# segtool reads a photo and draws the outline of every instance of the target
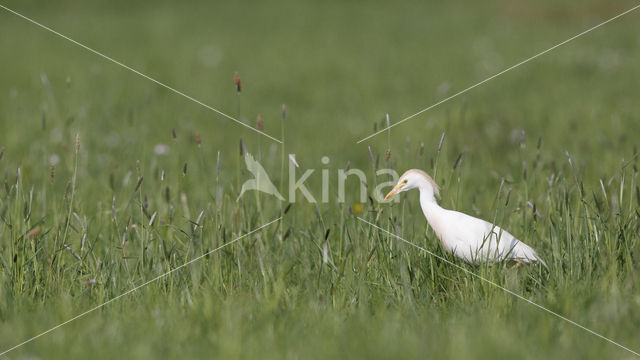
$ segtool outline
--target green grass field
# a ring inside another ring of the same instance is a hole
[[[640,352],[640,192],[638,174],[640,60],[639,10],[614,21],[365,142],[356,142],[384,127],[385,113],[395,122],[637,5],[631,1],[589,1],[382,2],[328,1],[230,2],[70,1],[47,2],[7,0],[0,3],[254,127],[260,113],[267,134],[285,141],[281,145],[0,8],[0,353],[282,216],[281,220],[5,354],[5,358],[288,358],[596,359],[633,358],[637,356],[364,223],[359,216],[634,351]],[[417,192],[404,193],[399,203],[360,202],[358,180],[348,178],[345,202],[337,201],[338,171],[349,167],[365,171],[368,195],[389,176],[375,176],[376,169],[424,169],[441,185],[443,206],[493,221],[536,249],[550,267],[471,266],[446,253],[420,211]],[[242,183],[250,177],[239,149],[243,146],[259,160],[287,201],[252,191],[238,199]],[[316,169],[307,182],[310,192],[320,201],[323,169],[329,176],[328,202],[309,203],[298,191],[295,203],[288,202],[289,154],[297,154],[297,179],[308,169]],[[235,71],[242,77],[243,92],[237,94],[233,81]]]

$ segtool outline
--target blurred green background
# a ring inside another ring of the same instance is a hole
[[[266,133],[285,141],[283,146],[12,14],[0,9],[0,170],[5,182],[0,194],[0,352],[284,214],[283,221],[7,354],[11,358],[124,357],[139,358],[211,356],[285,358],[368,357],[445,358],[622,358],[634,355],[548,314],[419,251],[406,246],[358,221],[358,215],[446,257],[418,208],[417,194],[408,193],[396,204],[359,203],[357,181],[348,180],[346,203],[336,202],[337,171],[348,166],[367,172],[367,193],[387,177],[371,175],[377,168],[424,168],[442,187],[442,205],[495,221],[538,250],[550,265],[549,272],[533,267],[511,270],[509,266],[477,267],[460,264],[637,351],[640,326],[637,152],[640,130],[638,92],[640,41],[637,12],[627,15],[361,144],[355,143],[383,126],[386,112],[393,123],[636,5],[630,1],[537,1],[436,2],[280,1],[276,2],[62,1],[4,1],[0,3],[254,127],[260,113]],[[307,184],[317,199],[321,197],[321,169],[331,170],[330,203],[310,204],[300,197],[289,208],[272,197],[250,193],[237,201],[241,184],[250,176],[239,153],[240,141],[259,159],[279,189],[288,186],[288,154],[294,153],[301,169],[316,169]],[[235,71],[241,76],[244,91],[238,95],[232,82]]]

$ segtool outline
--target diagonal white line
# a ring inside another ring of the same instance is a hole
[[[630,349],[580,324],[561,315],[538,304],[504,287],[498,284],[464,268],[424,248],[410,242],[397,235],[394,234],[358,216],[358,219],[381,231],[386,233],[405,243],[410,245],[431,255],[463,271],[508,293],[536,307],[561,319],[590,333],[615,345],[639,357],[640,357],[640,353]]]
[[[384,132],[391,128],[401,124],[427,111],[477,87],[503,74],[520,66],[557,48],[602,26],[627,14],[639,8],[640,8],[640,4],[607,20],[580,33],[539,53],[524,60],[500,72],[489,77],[484,80],[473,85],[450,96],[401,120],[362,139],[357,142],[358,144]]]
[[[22,342],[0,353],[0,357],[36,339],[61,327],[100,308],[149,284],[162,278],[167,276],[176,271],[201,259],[248,236],[282,219],[282,217],[280,217],[255,229],[233,240],[187,262],[171,270],[148,281],[125,292],[70,319]]]
[[[100,52],[66,36],[36,21],[0,4],[0,8],[5,10],[46,30],[67,40],[89,51],[126,69],[167,89],[212,111],[241,125],[273,140],[279,143],[283,142],[257,129],[238,120],[233,117],[186,94],[172,87],[153,78],[130,67]]]

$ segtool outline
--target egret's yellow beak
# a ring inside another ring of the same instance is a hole
[[[404,187],[405,183],[399,183],[385,196],[384,200],[387,200],[394,195],[401,189]]]

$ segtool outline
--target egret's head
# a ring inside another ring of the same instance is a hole
[[[435,182],[428,174],[421,170],[416,169],[412,169],[405,172],[399,179],[397,184],[385,197],[385,201],[397,193],[398,193],[417,188],[422,191],[426,191],[432,195],[437,195],[439,198],[439,187]]]

